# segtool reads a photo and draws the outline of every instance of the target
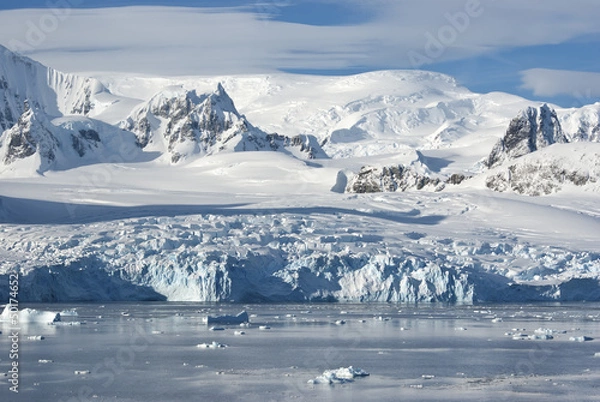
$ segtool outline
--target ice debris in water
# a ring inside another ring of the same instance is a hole
[[[348,368],[343,367],[335,370],[326,370],[322,375],[308,381],[309,384],[341,384],[349,382],[353,382],[354,378],[359,377],[365,377],[371,374],[365,371],[360,368],[355,368],[352,366],[346,367]]]
[[[213,349],[222,348],[227,348],[228,346],[229,345],[219,343],[215,341],[214,341],[210,343],[202,343],[197,345],[198,348],[209,348]]]
[[[535,334],[544,335],[564,334],[567,332],[564,330],[555,330],[547,328],[539,328],[534,331]]]
[[[568,338],[571,341],[577,342],[581,342],[592,341],[593,339],[593,338],[586,336],[576,336]]]

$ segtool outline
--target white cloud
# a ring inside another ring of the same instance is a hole
[[[578,36],[600,32],[600,8],[595,0],[528,0],[434,0],[419,2],[408,0],[375,0],[370,2],[345,0],[344,6],[372,7],[367,14],[375,16],[371,21],[351,26],[313,26],[261,19],[250,7],[217,9],[159,7],[138,7],[62,10],[57,15],[52,9],[1,11],[0,19],[0,43],[23,51],[27,55],[64,71],[117,71],[169,75],[191,75],[268,72],[280,69],[339,69],[356,66],[367,68],[389,67],[402,68],[475,56],[501,48],[563,42]],[[256,7],[256,13],[264,9]]]
[[[538,68],[526,70],[521,72],[523,88],[530,90],[537,96],[544,97],[549,97],[561,95],[565,95],[579,99],[584,103],[588,103],[588,99],[596,97],[600,97],[600,73],[584,72],[560,70],[555,70]]]

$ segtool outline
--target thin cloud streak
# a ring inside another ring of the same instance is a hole
[[[365,69],[422,67],[441,62],[475,57],[507,48],[559,43],[581,36],[600,32],[600,11],[595,0],[579,0],[568,3],[561,0],[502,1],[486,0],[433,0],[425,2],[379,0],[368,3],[374,16],[369,22],[346,26],[317,26],[289,23],[266,18],[258,12],[249,12],[252,8],[223,8],[137,7],[68,10],[54,27],[49,24],[51,9],[0,11],[0,36],[2,43],[63,71],[111,71],[176,76],[271,72],[279,70],[324,69],[343,69],[361,66]],[[416,54],[424,56],[424,63],[416,65],[410,56]],[[344,1],[346,8],[358,4],[356,0]],[[466,20],[469,10],[476,10]]]

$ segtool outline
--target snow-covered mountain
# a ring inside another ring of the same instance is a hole
[[[86,118],[81,116],[61,117],[52,120],[43,110],[32,106],[26,101],[24,105],[24,111],[15,124],[0,136],[0,174],[15,176],[27,176],[35,173],[41,174],[49,170],[65,170],[88,164],[97,163],[123,162],[141,160],[141,150],[136,146],[134,135],[96,120]]]
[[[25,100],[34,109],[39,109],[49,116],[54,117],[71,114],[86,115],[94,108],[96,101],[106,90],[98,80],[71,74],[64,74],[25,57],[12,52],[0,45],[0,127],[1,131],[11,128],[25,111]]]
[[[171,87],[163,90],[154,96],[147,102],[138,107],[120,126],[136,133],[138,145],[142,148],[168,154],[172,163],[198,156],[203,156],[225,151],[242,151],[285,150],[289,148],[297,148],[296,154],[310,159],[325,156],[315,140],[305,136],[297,136],[293,139],[276,134],[268,134],[250,124],[244,116],[240,115],[231,99],[219,82],[216,91],[198,96],[195,90],[188,91],[180,87]]]
[[[475,94],[445,75],[419,71],[381,71],[346,77],[323,77],[282,74],[254,76],[161,78],[114,76],[81,77],[60,73],[1,48],[0,55],[2,131],[0,145],[0,280],[16,268],[21,274],[21,301],[111,300],[300,301],[310,300],[424,302],[453,302],[551,300],[600,300],[600,230],[598,122],[599,103],[578,109],[560,109],[501,93]],[[6,287],[0,287],[0,298],[7,298]]]
[[[600,142],[600,103],[596,103],[596,104],[584,106],[578,109],[573,109],[569,111],[565,111],[560,118],[560,122],[563,129],[568,134],[571,141],[583,141]]]

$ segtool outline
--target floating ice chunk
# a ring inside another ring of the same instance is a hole
[[[51,324],[60,321],[60,314],[55,312],[41,311],[36,310],[28,308],[24,308],[18,312],[18,318],[20,323],[34,323]],[[11,312],[11,306],[7,305],[0,316],[0,322],[9,322],[13,321],[14,315],[16,312],[13,305],[13,309]]]
[[[586,336],[579,336],[575,337],[570,337],[569,340],[571,341],[578,342],[582,342],[591,341],[595,338],[593,338]]]
[[[198,348],[209,348],[214,349],[223,348],[227,348],[228,346],[229,345],[219,343],[215,341],[214,341],[210,343],[202,343],[197,345]]]
[[[203,322],[206,324],[235,325],[243,323],[247,323],[249,320],[248,315],[246,311],[243,311],[238,314],[234,316],[230,315],[216,316],[208,316],[203,318]]]
[[[359,368],[355,368],[352,366],[350,366],[346,368],[343,367],[336,370],[326,370],[322,375],[308,381],[309,384],[341,384],[349,382],[353,382],[354,378],[359,377],[365,377],[371,374]]]
[[[552,335],[543,334],[545,335],[534,334],[534,335],[527,336],[529,340],[550,340],[554,339]]]
[[[91,374],[91,371],[89,370],[75,370],[74,373],[76,375],[87,375]]]
[[[564,334],[567,332],[564,330],[556,330],[545,328],[539,328],[535,330],[534,331],[535,334],[545,335]]]

